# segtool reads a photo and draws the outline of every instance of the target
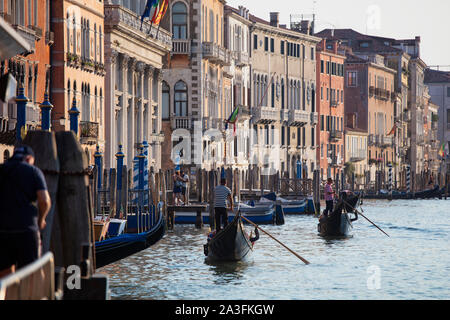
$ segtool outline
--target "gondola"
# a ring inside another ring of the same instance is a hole
[[[138,233],[127,233],[112,237],[95,243],[96,268],[99,268],[127,257],[138,252],[148,248],[163,238],[165,231],[165,221],[160,207],[158,205],[158,214],[155,222],[148,230]],[[131,230],[133,222],[132,218],[137,216],[129,216],[128,222],[129,226],[128,229]],[[134,219],[134,224],[136,224],[136,219]]]
[[[392,193],[392,197],[388,192],[376,194],[364,193],[364,199],[383,200],[399,200],[404,199],[402,200],[417,199],[430,199],[442,197],[445,191],[445,188],[440,189],[439,186],[436,186],[432,189],[426,190],[413,193],[394,191]]]
[[[258,236],[251,239],[245,231],[241,216],[240,210],[231,223],[228,224],[224,229],[219,231],[217,234],[208,236],[208,240],[204,247],[204,253],[208,261],[238,261],[247,259],[251,254],[253,250],[253,243],[257,240]]]
[[[320,236],[325,237],[348,237],[353,227],[352,223],[358,219],[358,215],[355,209],[360,199],[359,195],[353,194],[349,196],[346,192],[342,192],[341,196],[332,213],[327,216],[321,215],[318,226],[318,231]],[[353,213],[356,216],[354,218],[350,218],[349,213]]]

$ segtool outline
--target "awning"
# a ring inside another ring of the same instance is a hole
[[[28,42],[16,31],[2,18],[0,16],[0,60],[6,60],[19,54],[25,53],[31,51],[31,48]]]

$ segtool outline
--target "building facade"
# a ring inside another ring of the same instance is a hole
[[[368,166],[368,161],[367,157],[368,153],[368,133],[364,130],[353,128],[345,128],[345,161],[347,168],[347,181],[351,182],[354,174],[355,183],[356,189],[360,188],[363,189],[366,183],[366,173]]]
[[[325,39],[317,45],[317,81],[318,89],[316,94],[317,106],[317,110],[319,114],[319,120],[317,140],[317,161],[320,167],[320,174],[322,181],[330,177],[334,179],[337,174],[339,177],[344,167],[345,150],[344,152],[344,122],[345,112],[344,108],[345,100],[344,93],[345,79],[344,75],[345,55],[339,54],[338,50],[339,42],[336,40],[326,41]]]
[[[51,28],[54,34],[54,43],[51,54],[52,63],[51,82],[51,99],[54,106],[52,113],[52,130],[66,130],[70,129],[69,110],[75,105],[79,112],[79,129],[78,134],[80,142],[90,164],[94,163],[94,155],[97,144],[103,151],[105,146],[105,111],[104,107],[105,97],[104,37],[104,2],[99,0],[56,0],[51,2],[51,13],[52,17]]]
[[[425,82],[428,87],[432,103],[438,106],[438,116],[433,118],[435,127],[437,125],[438,133],[439,148],[446,145],[450,148],[450,72],[441,71],[432,69],[427,69],[425,72]],[[450,158],[446,157],[444,158],[439,156],[438,159],[440,162],[441,171],[446,172],[450,172]]]
[[[1,61],[0,72],[0,77],[9,72],[16,79],[17,85],[23,87],[28,101],[26,107],[26,126],[27,130],[35,129],[40,127],[40,110],[39,105],[43,102],[45,92],[50,88],[50,50],[53,43],[53,34],[50,28],[50,0],[0,0],[0,15],[30,44],[31,52],[16,56],[6,61]],[[13,146],[15,142],[15,131],[17,120],[17,108],[14,99],[5,103],[0,100],[0,163],[10,157],[13,151]]]
[[[232,110],[231,91],[231,79],[224,71],[224,66],[231,66],[231,55],[229,50],[225,48],[224,29],[224,9],[225,1],[219,0],[210,0],[206,1],[190,0],[171,1],[166,16],[161,23],[162,27],[172,32],[173,47],[163,74],[163,129],[165,137],[163,157],[173,160],[165,162],[166,168],[173,168],[175,163],[185,165],[210,169],[219,167],[227,163],[226,154],[231,147],[226,148],[225,141],[226,134],[224,121],[228,117],[227,112]]]
[[[292,177],[300,176],[304,178],[312,178],[313,172],[317,167],[316,149],[317,145],[316,135],[317,133],[318,115],[316,107],[316,46],[320,39],[309,34],[307,28],[306,33],[288,29],[284,26],[279,26],[279,13],[271,13],[270,22],[250,15],[250,19],[253,23],[251,30],[251,64],[252,86],[251,97],[252,105],[252,138],[253,162],[260,168],[269,166],[285,175]],[[297,172],[298,165],[301,163],[301,172]]]
[[[162,79],[163,61],[171,49],[171,36],[165,29],[153,26],[147,21],[141,22],[141,16],[145,9],[146,1],[132,1],[114,0],[105,2],[104,8],[105,18],[104,22],[105,28],[104,40],[105,64],[106,75],[105,80],[105,167],[115,167],[115,154],[119,151],[118,146],[122,143],[127,165],[131,169],[135,157],[138,153],[140,144],[148,145],[149,165],[158,171],[161,167],[161,145],[164,140],[164,136],[162,132],[162,94],[163,90]]]

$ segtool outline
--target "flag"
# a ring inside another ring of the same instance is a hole
[[[392,129],[387,135],[388,136],[395,134],[396,128],[397,130],[397,126],[395,123],[394,126]]]
[[[448,143],[446,142],[444,142],[441,147],[439,151],[439,155],[443,158],[445,158],[448,153]]]
[[[165,15],[166,12],[168,8],[168,0],[162,0],[162,2],[160,6],[160,9],[154,21],[152,22],[155,24],[159,24],[162,19]]]
[[[155,0],[155,3],[151,11],[151,23],[153,24],[159,12],[161,7],[161,2],[164,0]]]
[[[152,8],[158,0],[147,0],[147,1],[144,12],[143,13],[141,16],[141,23],[143,22],[145,18],[149,18],[150,17],[150,13]]]
[[[228,119],[228,120],[225,121],[225,130],[228,130],[228,124],[233,124],[234,126],[234,134],[236,131],[236,123],[238,116],[239,110],[239,106],[237,106]]]
[[[150,18],[152,8],[157,5],[158,0],[147,0],[147,2],[144,11],[141,16],[141,32],[142,30],[142,25],[144,21],[145,18]]]

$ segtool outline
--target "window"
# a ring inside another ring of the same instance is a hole
[[[281,41],[280,46],[280,52],[283,56],[285,53],[285,41]]]
[[[321,131],[324,131],[324,115],[321,115],[320,119],[320,123]]]
[[[321,66],[320,64],[321,68],[321,71],[319,72],[324,73],[324,62],[325,61],[321,60]]]
[[[321,93],[320,92],[321,97],[321,100],[323,100],[323,88],[322,86],[320,91]]]
[[[357,72],[355,71],[349,71],[347,74],[347,86],[350,87],[356,87],[357,85]]]
[[[264,42],[264,50],[267,51],[269,50],[269,38],[267,37],[265,37]]]
[[[175,108],[174,113],[175,111],[175,116],[187,116],[187,103],[188,99],[187,94],[187,88],[186,84],[182,81],[180,81],[175,84]]]
[[[447,87],[447,97],[450,97],[450,87]]]
[[[314,147],[315,145],[315,129],[313,126],[311,129],[311,146]]]
[[[274,50],[275,44],[274,40],[272,37],[270,40],[270,50],[273,54],[275,50],[275,48]]]
[[[275,107],[275,84],[273,80],[272,79],[271,88],[271,107]]]
[[[330,63],[331,62],[327,61],[326,66],[326,73],[329,74],[330,74]]]
[[[311,47],[311,60],[314,60],[314,47]]]
[[[168,85],[164,80],[162,83],[162,119],[169,119],[170,115],[170,111],[169,113],[170,107],[170,89]]]
[[[258,48],[258,36],[255,34],[253,38],[253,46],[254,50],[257,50]]]
[[[187,8],[185,4],[181,2],[176,2],[172,7],[172,26],[173,38],[176,39],[187,39]]]

